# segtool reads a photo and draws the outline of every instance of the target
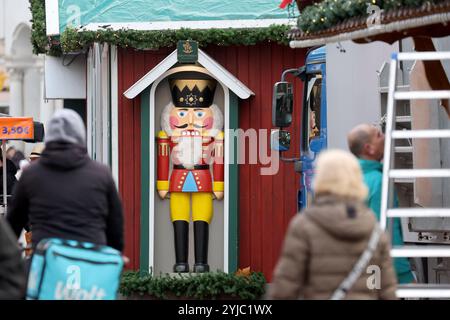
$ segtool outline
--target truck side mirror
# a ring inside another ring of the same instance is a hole
[[[274,86],[273,94],[272,113],[272,121],[274,126],[282,128],[290,126],[292,121],[293,101],[293,87],[291,83],[287,82],[277,82]]]
[[[273,130],[271,134],[271,149],[277,151],[288,151],[290,147],[291,137],[290,133],[288,131],[280,130]]]
[[[303,66],[299,68],[299,72],[298,76],[302,82],[305,82],[307,78],[306,70],[306,66]]]

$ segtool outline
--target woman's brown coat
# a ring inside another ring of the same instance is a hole
[[[333,293],[347,276],[366,248],[376,222],[374,214],[361,202],[347,200],[334,196],[319,196],[311,207],[294,217],[290,224],[281,255],[274,272],[273,282],[269,286],[268,299],[329,299]],[[396,279],[389,252],[390,247],[387,235],[383,232],[377,247],[369,264],[347,294],[346,299],[395,299]]]

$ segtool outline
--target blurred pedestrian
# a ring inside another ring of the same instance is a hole
[[[18,180],[19,180],[22,174],[23,170],[24,170],[32,163],[38,160],[41,156],[42,152],[44,149],[44,144],[42,143],[37,143],[33,148],[31,152],[29,157],[29,161],[25,159],[20,161],[20,165],[19,169],[16,174],[17,181]],[[26,257],[30,257],[32,254],[32,248],[31,250],[32,242],[32,234],[30,224],[29,226],[29,222],[24,228],[25,230],[24,237],[26,249],[25,248],[25,253]]]
[[[25,156],[22,151],[18,150],[17,150],[14,155],[11,159],[11,161],[15,164],[16,168],[18,168],[20,167],[20,163],[21,161],[26,159]]]
[[[382,188],[383,166],[381,162],[384,155],[384,135],[379,128],[369,124],[361,124],[352,129],[348,136],[348,143],[350,151],[359,158],[359,162],[363,172],[365,182],[369,190],[367,204],[376,215],[377,221],[381,220],[380,219]],[[410,264],[408,258],[394,258],[394,266],[396,271],[397,279],[400,284],[415,282],[415,279],[412,273]],[[398,218],[394,218],[392,224],[392,246],[399,246],[403,245],[403,237],[401,227],[401,220]],[[394,207],[398,207],[398,198],[396,193],[394,193]]]
[[[15,147],[14,146],[10,146],[10,148],[9,146],[6,152],[6,157],[11,160],[14,155],[16,151]]]
[[[17,237],[29,221],[32,231],[32,243],[34,248],[43,238],[60,238],[111,246],[119,251],[123,251],[123,219],[122,206],[109,168],[90,159],[87,153],[85,126],[80,116],[75,111],[64,109],[55,113],[46,126],[45,148],[39,160],[31,164],[23,173],[14,191],[7,218]]]
[[[29,159],[30,160],[24,159],[19,162],[18,172],[17,170],[16,176],[17,180],[19,180],[24,169],[28,167],[30,163],[36,161],[40,158],[43,151],[45,147],[43,143],[37,143],[33,148],[30,154]]]
[[[7,159],[6,160],[6,180],[7,188],[6,193],[7,195],[11,195],[15,184],[17,181],[15,175],[17,171],[17,168],[11,160]],[[0,195],[3,195],[3,159],[0,153]]]
[[[40,158],[45,147],[43,143],[37,143],[33,148],[30,154],[29,158],[30,162],[33,162],[39,159]]]
[[[380,230],[373,213],[364,204],[367,191],[357,159],[350,153],[338,150],[331,150],[322,152],[318,159],[313,186],[315,195],[311,206],[293,218],[290,223],[279,260],[274,271],[273,280],[268,292],[268,299],[329,299],[339,293],[339,298],[352,299],[395,299],[396,280],[391,261],[388,237]],[[362,270],[354,267],[364,254],[368,254],[369,260],[362,264]],[[368,266],[375,266],[379,271],[374,274],[370,272]],[[350,274],[356,281],[349,281]]]
[[[25,296],[26,276],[25,269],[18,245],[15,240],[14,235],[8,224],[3,218],[0,218],[0,300],[23,299]]]
[[[25,157],[22,151],[18,150],[13,146],[12,146],[8,148],[6,156],[7,156],[7,159],[11,160],[18,169],[19,167],[20,161],[25,159]]]

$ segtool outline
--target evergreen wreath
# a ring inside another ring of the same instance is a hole
[[[198,41],[200,46],[205,46],[210,44],[214,44],[222,46],[239,45],[249,46],[265,41],[288,45],[289,41],[287,37],[287,33],[291,28],[286,25],[273,25],[263,28],[233,29],[216,29],[198,30],[190,29],[147,31],[127,30],[123,29],[119,30],[106,29],[97,31],[84,31],[80,32],[72,28],[68,28],[58,37],[46,37],[45,14],[45,0],[29,0],[32,14],[32,40],[34,54],[44,53],[57,56],[63,53],[75,52],[80,51],[94,42],[107,43],[124,48],[147,49],[158,49],[164,47],[174,47],[179,40],[193,40]]]

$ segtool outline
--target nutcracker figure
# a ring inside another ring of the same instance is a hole
[[[163,199],[170,194],[170,214],[174,229],[175,261],[173,271],[178,273],[189,272],[188,257],[188,239],[191,208],[194,227],[195,261],[193,271],[198,273],[209,272],[208,257],[209,224],[213,216],[213,199],[222,200],[224,188],[224,149],[223,116],[217,105],[213,104],[216,85],[216,80],[201,73],[183,72],[176,74],[176,78],[168,78],[173,101],[164,108],[161,118],[161,129],[157,138],[157,189],[159,196]]]

